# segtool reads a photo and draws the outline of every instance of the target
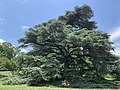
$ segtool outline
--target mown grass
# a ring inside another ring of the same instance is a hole
[[[13,86],[9,85],[0,85],[0,90],[113,90],[111,89],[80,89],[76,88],[78,89],[74,88],[64,88],[50,87],[33,87],[25,85],[17,85]]]

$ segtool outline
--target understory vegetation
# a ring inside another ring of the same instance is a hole
[[[1,72],[0,76],[0,80],[3,85],[21,85],[26,84],[30,86],[47,86],[47,87],[51,86],[69,88],[116,88],[116,89],[120,88],[120,57],[111,53],[114,49],[113,45],[114,43],[109,40],[110,35],[101,31],[97,30],[97,26],[95,21],[91,21],[91,19],[94,15],[92,9],[86,4],[82,6],[76,6],[73,11],[66,11],[65,15],[61,16],[57,17],[59,18],[49,20],[48,22],[44,22],[33,27],[25,31],[25,37],[19,39],[20,46],[18,47],[13,46],[11,43],[6,42],[0,43],[0,68]],[[21,48],[27,48],[32,47],[32,49],[26,53],[22,52],[21,53]],[[2,73],[2,72],[6,71],[12,73],[10,74],[6,74]]]

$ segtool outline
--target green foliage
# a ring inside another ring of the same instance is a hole
[[[33,82],[37,84],[38,83],[42,82],[43,80],[41,73],[41,69],[38,67],[27,67],[29,68],[24,68],[21,73],[21,75],[23,78],[27,78],[28,80],[28,82],[29,84]]]
[[[4,42],[0,44],[0,70],[8,70],[12,71],[12,75],[14,72],[15,71],[17,70],[17,66],[15,60],[15,59],[20,51],[20,49],[14,46],[10,43],[6,42]]]
[[[11,59],[15,57],[20,51],[19,48],[14,47],[11,43],[5,42],[4,42],[0,44],[0,57],[5,57],[9,59]]]
[[[99,81],[96,77],[96,79],[93,77],[85,78],[78,76],[76,77],[71,78],[70,82],[70,86],[68,87],[79,88],[111,88],[118,89],[120,86],[119,82],[108,81],[106,80],[100,80],[99,78]],[[76,81],[77,81],[77,82],[76,83]]]
[[[5,60],[3,63],[3,67],[4,67],[9,71],[15,71],[17,68],[15,62],[12,60]]]
[[[115,66],[112,71],[112,73],[116,78],[116,80],[120,80],[120,61],[120,57],[118,57],[119,59],[117,61],[116,59]]]
[[[4,57],[2,57],[1,59],[0,57],[0,62],[1,70],[6,70],[11,71],[11,72],[13,75],[16,70],[17,70],[17,66],[14,60],[10,60]]]
[[[89,29],[87,30],[92,30],[97,28],[96,23],[95,21],[90,21],[90,19],[94,16],[93,13],[92,8],[91,10],[90,6],[89,6],[85,4],[82,6],[81,7],[77,6],[74,8],[74,11],[66,11],[65,15],[64,16],[60,16],[58,19],[64,22],[68,25],[72,25],[74,31],[75,30],[79,30],[85,28]]]
[[[49,58],[42,57],[44,58],[41,58],[42,65],[41,65],[38,67],[32,67],[24,68],[22,69],[20,74],[24,77],[22,78],[29,78],[30,82],[33,81],[36,83],[38,83],[42,81],[53,81],[57,79],[61,78],[59,67],[59,62],[58,61],[53,59],[54,58],[47,57]]]
[[[23,79],[19,76],[17,75],[13,75],[15,76],[11,76],[3,77],[2,80],[2,84],[5,85],[15,85],[26,84],[28,80],[27,79]]]
[[[9,60],[5,57],[1,57],[0,60],[0,70],[6,70],[6,68],[4,66],[4,62]]]
[[[32,55],[19,55],[18,57],[17,55],[16,62],[20,70],[22,68],[33,67],[40,67],[40,66],[42,63],[41,57],[40,56],[36,56],[36,57]]]
[[[57,21],[56,19],[50,20],[47,22],[37,25],[34,27],[25,32],[25,37],[20,39],[19,38],[19,42],[23,43],[22,47],[23,46],[27,46],[31,45],[33,48],[29,54],[34,56],[39,55],[46,56],[50,54],[53,54],[53,56],[51,57],[55,58],[60,61],[61,64],[63,64],[63,67],[66,74],[67,68],[70,72],[70,70],[76,70],[80,71],[81,75],[81,76],[90,71],[94,72],[94,75],[96,75],[99,77],[104,77],[105,74],[109,73],[109,71],[107,67],[106,67],[109,61],[110,61],[109,58],[111,58],[111,54],[112,55],[110,51],[113,50],[112,44],[109,40],[109,35],[100,31],[91,30],[95,28],[96,28],[95,23],[91,24],[89,24],[93,22],[89,21],[90,18],[93,17],[93,13],[91,9],[88,5],[84,5],[80,7],[76,6],[74,11],[69,11],[63,16],[59,17],[59,18]],[[77,28],[77,31],[72,29]],[[70,26],[71,24],[71,28]]]
[[[45,61],[44,59],[42,66],[41,64],[40,68],[41,66],[42,76],[45,81],[53,81],[57,79],[61,78],[60,71],[59,63],[58,60],[55,59],[51,57],[47,57]]]
[[[107,54],[107,55],[111,55],[110,52],[110,51],[113,47],[110,45],[112,44],[109,40],[109,36],[105,33],[97,31],[90,31],[86,29],[81,29],[83,30],[75,31],[73,32],[68,35],[68,39],[67,39],[68,41],[71,52],[70,52],[73,56],[74,57],[78,57],[74,59],[78,59],[74,62],[77,62],[77,64],[89,64],[86,66],[90,66],[90,64],[94,66],[95,67],[99,67],[100,70],[100,67],[99,66],[95,66],[104,63],[104,65],[106,60],[107,62],[106,57],[108,57],[104,55],[103,52]]]

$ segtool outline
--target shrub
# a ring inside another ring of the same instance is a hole
[[[29,68],[24,68],[21,73],[21,75],[23,78],[27,78],[28,79],[28,83],[32,82],[37,83],[42,82],[40,81],[44,81],[43,80],[41,73],[41,69],[38,67],[27,67]]]
[[[14,74],[17,69],[17,66],[14,60],[10,60],[5,57],[1,57],[3,58],[0,58],[0,70],[6,70],[11,71],[12,74]]]
[[[70,86],[68,87],[77,88],[115,88],[115,89],[120,87],[120,86],[119,82],[110,81],[106,80],[100,80],[98,81],[97,79],[93,79],[89,77],[90,78],[86,78],[78,76],[76,77],[71,78],[70,82]]]
[[[59,62],[56,60],[52,58],[47,58],[43,63],[41,66],[41,72],[42,70],[41,74],[44,80],[47,81],[53,81],[57,79],[61,78],[59,66]]]
[[[3,85],[13,85],[26,84],[28,80],[27,79],[23,79],[19,76],[15,75],[13,76],[3,77],[1,80]]]
[[[37,84],[43,81],[47,82],[52,81],[54,81],[60,78],[61,78],[59,67],[59,62],[57,60],[50,57],[45,57],[41,58],[42,60],[42,65],[39,66],[41,67],[33,67],[23,68],[21,73],[20,73],[23,78],[28,78],[29,80],[28,79],[28,84],[31,85],[32,83]]]

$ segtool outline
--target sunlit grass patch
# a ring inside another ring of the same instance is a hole
[[[32,87],[25,85],[13,85],[15,86],[7,85],[0,85],[0,90],[113,90],[111,89],[86,89],[72,88],[64,88],[50,87]]]

